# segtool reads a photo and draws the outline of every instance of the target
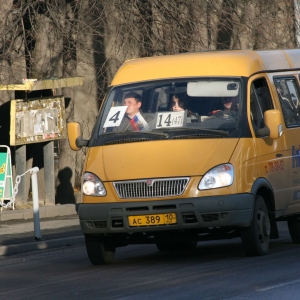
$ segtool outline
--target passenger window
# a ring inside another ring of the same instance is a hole
[[[265,78],[261,78],[261,79],[256,80],[251,84],[250,95],[250,113],[253,127],[256,133],[258,129],[263,129],[265,125],[264,120],[264,112],[267,110],[273,109],[273,105],[268,87]]]
[[[299,95],[299,88],[295,77],[290,77],[288,78],[274,78],[274,82],[278,95],[281,105],[286,126],[289,127],[300,126],[300,119],[299,112],[300,114]]]

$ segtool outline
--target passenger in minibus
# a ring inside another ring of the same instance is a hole
[[[127,106],[126,112],[122,121],[120,125],[117,129],[117,131],[136,131],[149,130],[149,127],[150,128],[148,124],[151,120],[147,117],[143,116],[140,110],[142,105],[142,100],[141,96],[137,93],[133,92],[130,92],[125,95],[124,100],[124,105]]]
[[[187,109],[187,100],[185,95],[183,93],[182,95],[178,94],[174,94],[172,98],[171,105],[171,111],[182,111],[186,109],[187,111],[187,123],[193,123],[198,122],[198,115],[195,113],[194,113]]]

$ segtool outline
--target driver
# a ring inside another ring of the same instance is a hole
[[[236,114],[239,108],[238,104],[237,97],[222,97],[222,102],[224,109],[222,110],[215,110],[209,113],[209,115],[221,116],[224,118],[231,116],[231,117]]]
[[[224,97],[223,96],[222,101],[224,107],[224,111],[237,111],[237,104],[234,104],[234,98],[236,97]]]

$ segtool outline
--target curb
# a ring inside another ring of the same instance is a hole
[[[82,244],[86,241],[84,241],[84,236],[73,236],[75,237],[71,237],[56,239],[45,241],[39,241],[28,243],[19,244],[4,246],[0,246],[0,256],[6,256],[16,254],[33,251],[59,247],[64,246],[69,246],[77,244]]]
[[[39,207],[39,213],[40,219],[45,218],[62,216],[73,215],[77,214],[76,208],[76,204],[66,204],[62,205],[48,206],[43,206]],[[33,210],[32,208],[30,209],[21,209],[9,210],[0,212],[0,221],[17,220],[24,220],[33,219]]]

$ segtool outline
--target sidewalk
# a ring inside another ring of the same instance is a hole
[[[3,210],[0,214],[0,255],[8,255],[37,250],[63,246],[81,243],[84,243],[84,237],[81,231],[78,217],[76,213],[75,205],[71,204],[65,204],[67,205],[45,206],[41,206],[39,211],[40,217],[40,232],[43,240],[35,241],[34,223],[33,216],[33,209]]]

